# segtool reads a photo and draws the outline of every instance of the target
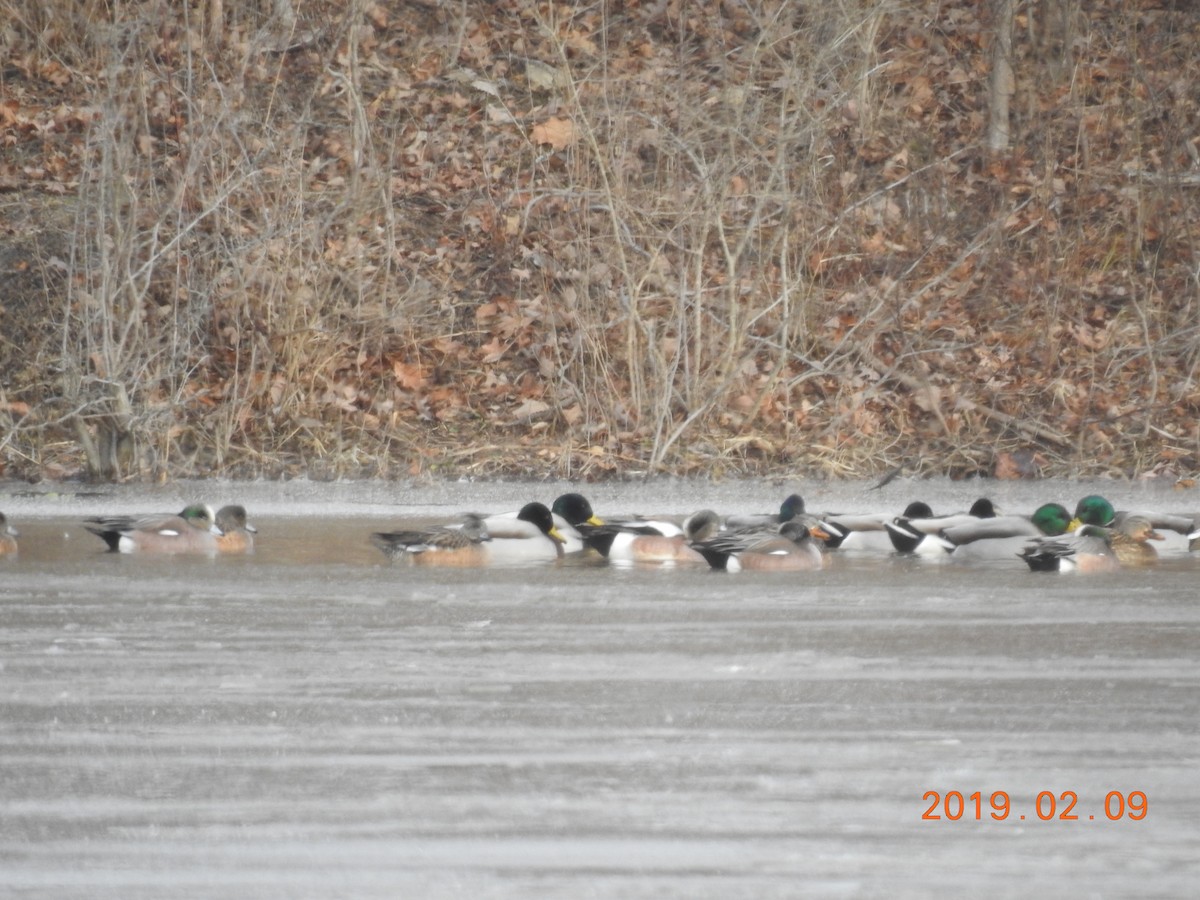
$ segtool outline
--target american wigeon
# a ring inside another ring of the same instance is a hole
[[[706,509],[695,512],[686,518],[681,527],[664,522],[648,521],[640,522],[636,521],[609,523],[597,526],[581,525],[584,542],[610,560],[615,562],[676,563],[706,563],[706,559],[689,545],[693,542],[705,540],[715,535],[720,527],[720,517],[712,510]]]
[[[18,530],[9,523],[4,513],[0,512],[0,556],[15,554],[18,552],[18,545],[16,539],[19,535]]]
[[[777,531],[763,529],[722,532],[711,538],[692,545],[708,562],[712,568],[729,572],[748,570],[777,571],[809,571],[824,568],[829,561],[818,542],[824,535],[818,528],[794,520],[781,524]]]
[[[247,512],[242,505],[228,505],[219,509],[215,516],[215,524],[220,533],[217,539],[218,548],[221,553],[236,554],[252,553],[254,548],[254,536],[258,531],[248,520]]]
[[[1120,568],[1120,564],[1112,548],[1110,530],[1101,526],[1085,524],[1078,527],[1075,531],[1061,536],[1036,539],[1019,554],[1033,572],[1079,572],[1083,573],[1110,572]]]
[[[205,504],[192,504],[177,515],[155,516],[140,518],[125,516],[92,518],[85,521],[85,528],[103,539],[111,551],[125,553],[192,554],[212,554],[218,552],[217,538],[220,533],[215,524],[215,518],[212,508]]]
[[[375,533],[370,537],[373,544],[392,558],[411,564],[463,567],[555,561],[563,556],[563,539],[554,522],[551,511],[543,504],[535,502],[524,505],[514,519],[501,518],[502,533],[492,533],[490,520],[475,514],[469,515],[461,528],[442,527],[420,530]]]

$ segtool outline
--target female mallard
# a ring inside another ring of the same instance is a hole
[[[1114,554],[1123,566],[1146,566],[1155,564],[1158,560],[1158,553],[1149,541],[1164,541],[1163,535],[1155,530],[1149,518],[1139,515],[1119,515],[1115,520],[1111,535],[1111,546]]]
[[[187,554],[213,554],[219,551],[218,538],[220,533],[215,524],[215,518],[212,508],[206,504],[188,505],[179,515],[137,518],[130,516],[98,517],[85,520],[85,528],[105,541],[110,551],[125,553]]]

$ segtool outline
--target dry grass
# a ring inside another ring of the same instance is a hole
[[[844,1],[815,7],[775,2],[638,7],[452,3],[119,4],[0,0],[7,91],[33,107],[46,80],[79,115],[38,143],[21,136],[22,153],[61,156],[72,203],[51,202],[26,242],[13,237],[4,260],[32,260],[35,277],[6,306],[0,363],[26,363],[0,394],[0,452],[12,471],[68,474],[82,461],[96,478],[142,478],[202,474],[393,475],[419,471],[515,472],[591,477],[645,469],[714,474],[769,470],[858,477],[895,468],[944,473],[989,472],[998,453],[1036,449],[1057,474],[1186,469],[1197,466],[1200,340],[1197,185],[1179,178],[1197,158],[1198,101],[1187,73],[1197,24],[1184,13],[1138,11],[1115,2],[1094,14],[1031,22],[1023,35],[1012,156],[990,160],[982,151],[987,26],[975,8]],[[570,118],[575,140],[557,150],[531,140],[532,125]],[[1135,37],[1154,41],[1155,71],[1122,66]]]

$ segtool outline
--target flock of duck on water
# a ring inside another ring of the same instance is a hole
[[[710,508],[697,511],[679,522],[641,518],[600,519],[582,494],[566,492],[549,507],[534,501],[514,512],[496,515],[466,514],[460,522],[436,527],[373,533],[369,540],[391,559],[410,564],[466,567],[492,564],[550,562],[586,554],[619,563],[696,564],[719,570],[815,570],[829,565],[832,556],[860,551],[975,560],[1022,559],[1032,571],[1110,571],[1123,566],[1151,566],[1159,557],[1151,542],[1164,539],[1161,531],[1170,530],[1187,537],[1189,551],[1200,549],[1200,532],[1193,517],[1175,514],[1117,510],[1100,494],[1082,497],[1072,514],[1059,503],[1044,504],[1028,515],[998,514],[990,499],[980,499],[965,513],[936,516],[924,502],[913,502],[900,514],[809,514],[800,495],[787,496],[777,514],[720,516]],[[228,505],[214,512],[207,504],[193,504],[177,515],[143,517],[115,516],[88,518],[83,524],[114,552],[176,554],[252,553],[256,531],[242,505]],[[0,556],[17,552],[17,532],[0,512]]]
[[[1164,539],[1159,529],[1175,531],[1187,537],[1190,549],[1200,549],[1200,534],[1192,516],[1116,510],[1106,498],[1092,494],[1080,500],[1073,515],[1059,503],[1046,503],[1029,515],[999,515],[990,499],[978,499],[967,512],[936,517],[926,502],[913,502],[900,514],[810,514],[801,495],[788,495],[776,514],[720,516],[710,508],[697,511],[679,522],[640,519],[603,520],[595,515],[588,500],[577,492],[561,495],[550,508],[531,502],[516,513],[498,516],[466,515],[461,523],[430,529],[374,533],[371,542],[391,558],[412,564],[471,565],[522,559],[559,559],[571,554],[594,553],[614,562],[649,563],[698,563],[722,571],[761,570],[814,570],[826,567],[838,553],[877,552],[974,560],[1022,558],[1032,571],[1101,571],[1156,562],[1158,555],[1151,542]]]

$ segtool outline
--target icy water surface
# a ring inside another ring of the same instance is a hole
[[[947,896],[1193,897],[1200,874],[1200,561],[1174,545],[1156,570],[1098,578],[1034,576],[1016,562],[970,567],[878,558],[839,558],[828,572],[785,575],[579,566],[451,572],[393,566],[365,542],[369,531],[414,517],[431,521],[553,498],[563,486],[314,487],[309,490],[217,484],[60,498],[0,492],[0,506],[22,531],[22,555],[0,566],[0,896],[69,898],[296,897],[812,897]],[[254,558],[157,560],[105,554],[77,522],[83,514],[174,510],[190,499],[246,503],[261,533]],[[585,487],[600,513],[766,510],[795,485]],[[906,485],[868,495],[858,486],[801,488],[814,508],[896,508],[932,489],[937,510],[961,507],[997,486]],[[1027,511],[1046,498],[1072,503],[1094,485],[1004,486],[1006,506]],[[1117,504],[1185,511],[1191,498],[1108,487]]]

